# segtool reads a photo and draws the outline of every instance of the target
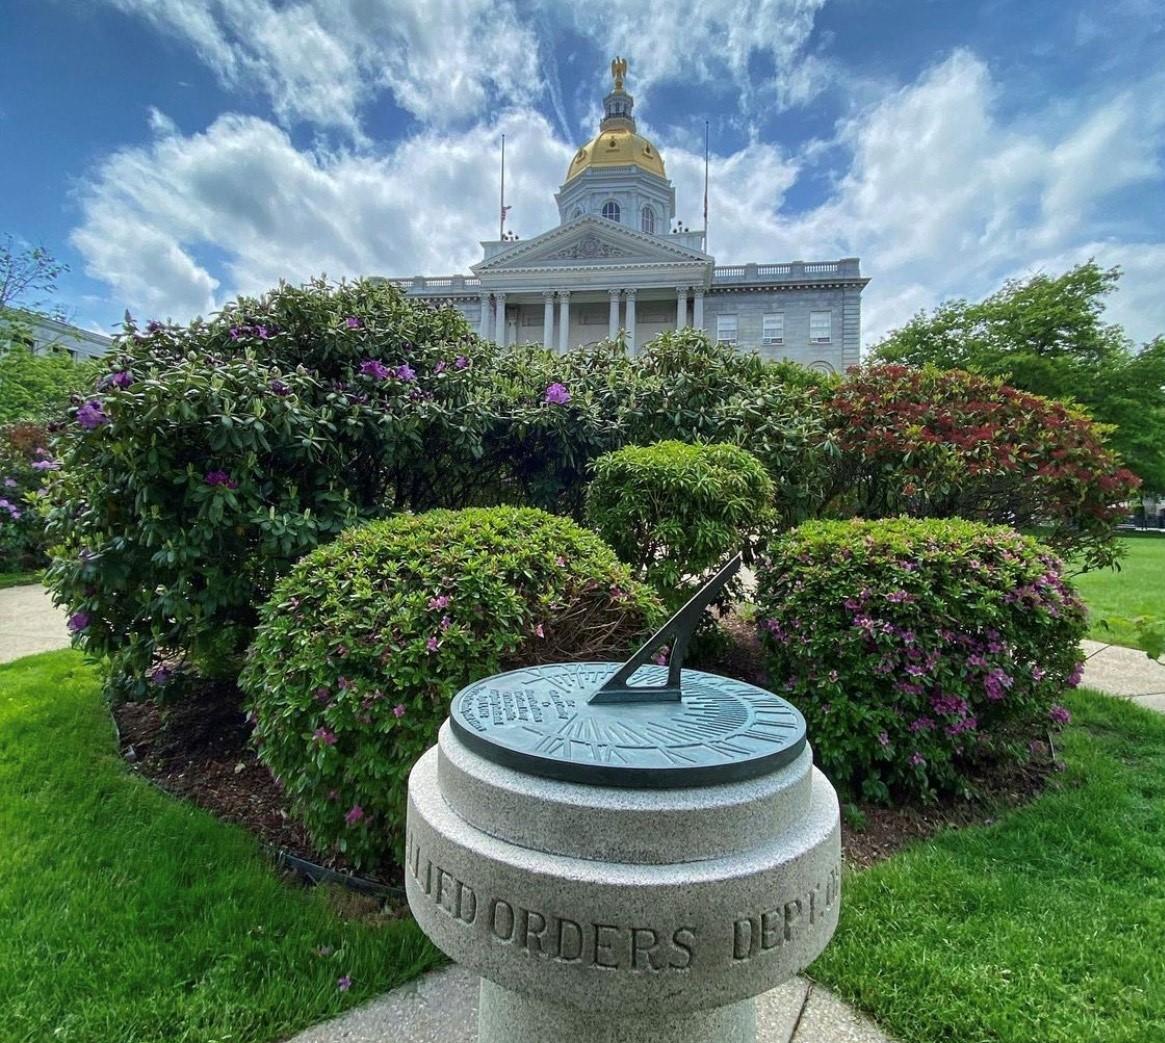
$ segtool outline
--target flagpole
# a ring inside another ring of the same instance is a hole
[[[708,199],[709,169],[709,122],[705,119],[705,167],[703,213],[704,223],[703,246],[704,252],[707,252],[708,246]]]
[[[506,213],[506,209],[504,200],[505,196],[505,134],[501,135],[501,169],[499,223],[499,241],[504,237],[504,228]]]

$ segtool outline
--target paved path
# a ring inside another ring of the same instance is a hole
[[[1148,709],[1165,713],[1165,664],[1151,659],[1143,651],[1086,640],[1082,644],[1086,658],[1082,685],[1116,697],[1125,698]]]
[[[0,589],[0,663],[10,661],[30,654],[68,647],[70,642],[63,611],[53,605],[45,588],[39,584]]]
[[[474,1043],[479,978],[455,964],[430,973],[341,1016],[294,1037],[289,1043]],[[758,998],[758,1043],[891,1043],[869,1020],[857,1015],[826,990],[800,977]]]

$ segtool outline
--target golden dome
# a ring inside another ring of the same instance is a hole
[[[633,165],[660,177],[666,177],[664,163],[658,151],[651,142],[629,129],[621,127],[601,130],[599,134],[575,153],[569,168],[566,181],[571,180],[588,168],[627,165]]]

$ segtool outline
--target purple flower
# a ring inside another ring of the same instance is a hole
[[[1032,679],[1037,682],[1043,679],[1047,672],[1045,669],[1037,665],[1032,667],[1031,672]]]
[[[125,371],[121,371],[112,375],[110,382],[115,386],[119,388],[126,388],[132,385],[135,381],[131,373]]]
[[[451,601],[450,597],[446,595],[439,595],[429,599],[428,606],[429,610],[437,611],[446,609],[450,605]]]
[[[877,739],[880,745],[884,748],[889,747],[890,743],[890,739],[886,731],[881,731],[878,736]]]
[[[160,664],[147,671],[147,677],[155,686],[165,686],[173,676],[174,672],[170,667]]]
[[[984,681],[984,686],[987,697],[990,701],[998,702],[1004,698],[1006,691],[1012,687],[1013,678],[1001,669],[995,668],[990,671]]]
[[[235,325],[230,327],[229,334],[231,340],[236,341],[245,333],[247,328]]]
[[[104,412],[100,400],[90,399],[77,409],[76,421],[86,430],[92,430],[110,421]]]
[[[253,330],[254,334],[260,339],[268,339],[272,332],[269,328],[263,325],[258,325]]]
[[[157,332],[163,329],[163,324],[156,320],[151,320],[147,323],[146,330],[151,333]]]
[[[462,355],[463,356],[457,356],[454,362],[455,369],[460,370],[464,370],[470,366],[470,361],[467,357]]]
[[[1049,718],[1053,723],[1061,726],[1066,725],[1070,722],[1071,718],[1070,711],[1062,705],[1058,704],[1053,704],[1050,708],[1048,714]]]
[[[352,985],[352,981],[348,975],[344,975],[338,979],[337,984],[339,991],[344,992],[348,991]]]
[[[328,688],[322,686],[316,688],[313,694],[316,700],[326,705],[331,701],[331,694]]]
[[[435,636],[431,636],[426,643],[426,650],[431,653],[437,651],[440,646],[440,640]]]
[[[914,751],[908,760],[909,765],[913,767],[922,767],[926,765],[926,760],[918,751]]]
[[[443,631],[447,631],[452,625],[452,620],[447,614],[441,617],[440,628]]]
[[[910,732],[915,733],[922,731],[928,731],[934,728],[934,723],[932,719],[926,716],[922,716],[914,720],[909,727]]]
[[[75,634],[87,629],[91,621],[90,615],[84,611],[78,611],[69,616],[67,622],[67,626],[70,631]]]
[[[313,739],[323,745],[332,746],[336,744],[336,738],[335,734],[325,727],[321,727],[316,729],[313,735]]]
[[[916,596],[908,593],[904,590],[896,590],[886,595],[886,601],[897,604],[904,603],[916,600]]]
[[[398,704],[393,707],[393,713],[396,718],[402,718],[406,712],[406,707],[402,704]]]
[[[272,393],[281,397],[285,397],[291,394],[292,390],[289,385],[278,379],[273,379],[269,384],[269,388]]]
[[[238,485],[237,481],[233,480],[227,471],[216,469],[206,473],[204,479],[206,484],[213,487],[218,486],[222,486],[231,489],[237,489]]]
[[[389,369],[379,360],[371,359],[361,363],[360,370],[361,375],[368,376],[377,380],[385,380],[389,375]]]
[[[408,384],[416,380],[416,371],[406,363],[396,367],[395,374],[396,378]]]
[[[1066,686],[1070,688],[1074,688],[1078,686],[1083,678],[1084,666],[1084,662],[1080,661],[1076,663],[1072,672],[1065,682]]]
[[[447,363],[442,360],[436,363],[434,367],[434,374],[438,375],[444,372],[447,367]]]
[[[356,804],[346,813],[345,820],[348,825],[354,825],[360,821],[365,817],[364,811],[360,805]]]
[[[57,461],[43,459],[32,462],[31,467],[35,470],[40,471],[59,470],[60,465]]]
[[[345,324],[348,329],[359,329],[363,326],[360,318],[353,316],[348,316],[345,320]]]
[[[561,383],[555,382],[547,387],[544,394],[544,401],[547,404],[558,405],[565,405],[571,401],[571,395],[568,389]]]
[[[10,477],[5,477],[3,485],[8,488],[15,488],[19,485],[16,480]]]

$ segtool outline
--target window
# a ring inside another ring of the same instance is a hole
[[[620,208],[617,202],[612,200],[605,203],[602,209],[602,217],[616,222],[620,222]]]
[[[763,344],[775,345],[784,344],[784,313],[771,313],[763,315],[762,340]]]
[[[655,215],[653,209],[649,206],[643,206],[641,216],[641,231],[650,234],[654,234],[655,230]]]
[[[735,345],[737,341],[737,316],[733,314],[731,315],[719,315],[717,318],[717,342],[722,344]]]
[[[811,311],[810,316],[810,342],[815,343],[831,343],[831,323],[832,315],[831,311]]]

